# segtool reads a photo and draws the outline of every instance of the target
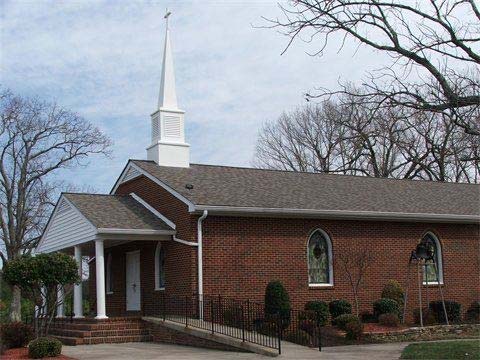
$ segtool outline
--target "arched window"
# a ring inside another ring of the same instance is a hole
[[[155,253],[155,290],[164,290],[165,286],[165,262],[166,258],[165,247],[163,247],[160,241],[157,245]]]
[[[437,237],[433,233],[429,232],[423,236],[422,242],[428,246],[432,254],[432,259],[426,261],[426,267],[424,273],[423,279],[424,283],[443,283],[443,273],[442,252],[441,245]]]
[[[112,266],[112,256],[110,252],[107,256],[106,267],[106,292],[109,293],[113,293],[113,285]]]
[[[330,238],[323,230],[317,229],[311,235],[308,241],[307,252],[308,265],[309,285],[312,286],[329,286],[333,285],[332,248]]]

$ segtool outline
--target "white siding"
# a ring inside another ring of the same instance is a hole
[[[50,252],[70,247],[77,244],[93,240],[95,239],[96,230],[92,224],[87,220],[74,208],[70,205],[68,205],[68,209],[64,204],[65,200],[62,200],[61,207],[53,215],[46,231],[42,237],[40,245],[37,249],[38,252]]]

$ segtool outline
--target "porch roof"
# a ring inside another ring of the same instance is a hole
[[[158,230],[173,231],[174,229],[136,200],[130,195],[111,195],[97,194],[75,193],[64,193],[64,195],[95,227],[103,229],[122,229],[145,230]]]
[[[50,252],[65,249],[99,239],[114,241],[137,240],[169,240],[175,233],[175,224],[157,212],[135,194],[125,195],[108,195],[77,193],[63,193],[58,201],[37,247],[37,252]]]

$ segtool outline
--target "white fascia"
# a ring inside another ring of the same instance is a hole
[[[278,208],[237,207],[201,205],[196,205],[194,210],[199,211],[207,210],[213,213],[215,212],[227,215],[248,215],[271,216],[275,215],[280,216],[316,217],[336,219],[357,220],[373,220],[410,221],[423,222],[427,221],[431,222],[462,223],[480,223],[480,216],[445,214],[417,213],[387,212],[365,211],[326,210],[302,209]]]

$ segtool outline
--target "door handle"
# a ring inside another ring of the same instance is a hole
[[[135,293],[136,289],[136,285],[137,286],[135,282],[134,284],[132,284],[133,290]]]

